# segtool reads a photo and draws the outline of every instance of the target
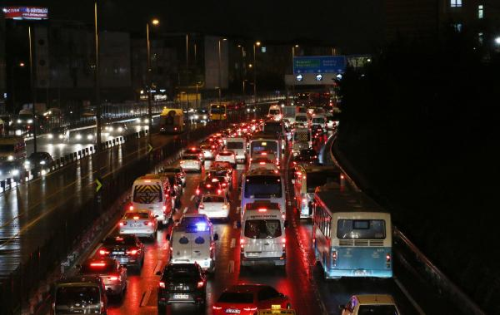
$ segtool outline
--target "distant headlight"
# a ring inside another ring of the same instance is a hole
[[[10,155],[9,155],[7,159],[9,161],[13,161],[14,160],[14,156]]]
[[[45,165],[46,163],[46,161],[40,161],[40,165]]]
[[[17,119],[17,121],[15,121],[19,124],[23,122],[22,121],[21,119]]]
[[[78,134],[75,136],[76,140],[81,140],[82,139],[82,135],[80,134]]]
[[[207,119],[207,115],[203,115],[203,119]]]
[[[15,135],[19,136],[22,135],[22,130],[18,129],[15,131]]]
[[[15,170],[11,170],[13,171],[11,172],[13,176],[18,176],[20,173],[21,172],[17,169],[13,169]]]
[[[145,118],[147,119],[144,119],[144,123],[149,123],[149,119]]]
[[[25,161],[24,163],[25,167],[29,167],[30,165],[30,161]]]
[[[194,119],[197,120],[199,119],[199,115],[194,115]]]
[[[34,122],[32,121],[34,120],[31,119],[27,120],[28,125],[29,124],[32,124]]]
[[[121,127],[120,127],[116,130],[119,132],[123,132],[123,128]]]
[[[54,135],[53,137],[53,134],[49,134],[47,135],[49,139],[53,139]]]
[[[64,137],[64,135],[60,134],[59,134],[58,138],[61,139],[65,138]]]
[[[88,140],[92,140],[93,139],[93,135],[92,134],[88,134],[87,137]]]

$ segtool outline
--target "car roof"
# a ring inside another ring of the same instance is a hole
[[[374,305],[395,305],[395,301],[391,295],[355,295],[356,299],[358,300],[360,304]]]
[[[265,287],[269,287],[271,286],[260,284],[236,284],[227,289],[226,292],[248,293],[254,293],[258,292],[261,289]]]

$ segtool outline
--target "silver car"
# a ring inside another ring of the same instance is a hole
[[[180,163],[180,167],[185,171],[195,171],[200,172],[202,171],[203,163],[199,156],[197,155],[185,155],[181,158]]]
[[[200,203],[198,207],[198,213],[206,215],[209,219],[215,218],[227,220],[229,219],[230,204],[225,196],[215,195],[204,195],[202,198]]]
[[[139,237],[149,237],[154,240],[156,238],[158,225],[156,217],[153,216],[151,210],[133,210],[126,212],[122,219],[119,223],[119,234],[133,234]]]

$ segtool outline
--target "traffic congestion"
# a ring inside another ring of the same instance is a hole
[[[348,188],[341,180],[340,171],[334,166],[321,164],[318,157],[327,140],[334,132],[338,121],[327,121],[324,108],[311,108],[276,104],[261,118],[251,115],[244,122],[228,124],[220,105],[216,105],[212,119],[219,120],[220,131],[206,136],[201,142],[191,143],[174,163],[162,166],[156,173],[145,174],[134,181],[128,202],[124,207],[122,216],[98,246],[90,250],[84,261],[53,286],[51,314],[166,314],[320,314],[325,313],[313,283],[312,267],[319,266],[323,272],[322,282],[328,279],[371,278],[392,278],[391,216]],[[345,299],[343,307],[326,313],[351,314],[400,314],[395,297],[375,292],[361,292]]]

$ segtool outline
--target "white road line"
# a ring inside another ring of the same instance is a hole
[[[230,260],[229,262],[228,269],[228,273],[233,273],[234,271],[234,260]]]
[[[396,277],[393,277],[394,280],[400,289],[404,294],[410,302],[420,315],[425,315],[425,313],[420,306],[412,297],[407,290],[402,284]]]
[[[192,202],[195,197],[195,195],[192,195],[190,198],[190,199]]]
[[[183,213],[186,213],[188,209],[188,207],[185,207],[183,211]]]
[[[162,264],[161,260],[158,260],[154,270],[153,273],[153,274],[155,277],[156,273],[162,269]]]
[[[235,240],[236,242],[235,238],[233,238],[231,239],[230,248],[234,248],[235,246]]]
[[[144,296],[141,302],[140,306],[143,307],[147,306],[148,303],[152,292],[151,288],[147,288],[149,289],[146,291]]]

